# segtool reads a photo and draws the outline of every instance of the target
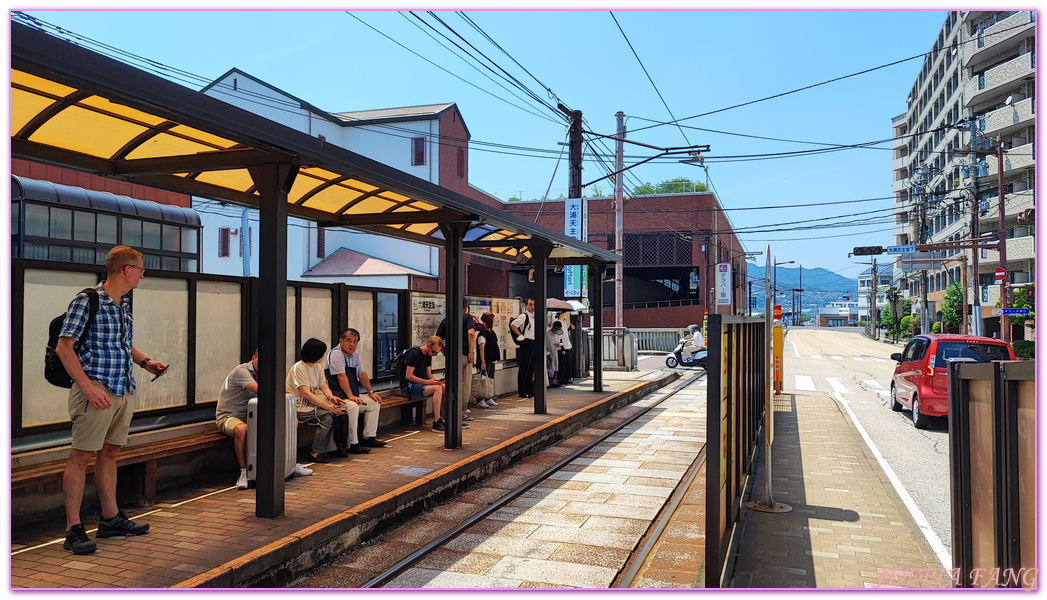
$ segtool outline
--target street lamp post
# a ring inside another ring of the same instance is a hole
[[[794,264],[795,261],[786,261],[780,262],[774,261],[774,271],[773,296],[772,307],[776,304],[777,298],[777,292],[778,290],[776,282],[777,266],[787,264]]]

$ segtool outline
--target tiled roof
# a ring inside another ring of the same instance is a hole
[[[302,275],[305,277],[336,277],[359,276],[411,275],[430,277],[434,277],[427,273],[392,263],[364,254],[344,248],[340,248]]]

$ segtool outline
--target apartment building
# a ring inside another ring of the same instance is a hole
[[[950,11],[906,99],[907,112],[892,118],[893,144],[894,245],[902,245],[958,241],[978,237],[992,241],[1001,229],[999,220],[1001,167],[997,151],[1002,140],[1003,235],[1006,240],[1006,262],[1002,265],[996,249],[942,249],[911,263],[902,254],[894,258],[892,282],[912,299],[914,312],[920,314],[926,296],[928,324],[938,320],[945,289],[954,283],[963,284],[970,313],[968,330],[991,336],[1000,332],[1000,318],[991,314],[1000,297],[993,271],[1001,265],[1007,270],[1006,280],[1012,292],[1035,281],[1034,227],[1030,210],[1034,207],[1035,155],[1035,11]],[[1015,327],[1010,339],[1029,337],[1025,331]]]

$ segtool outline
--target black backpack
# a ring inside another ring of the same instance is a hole
[[[72,387],[73,381],[67,372],[64,365],[56,352],[59,337],[67,312],[53,318],[49,326],[49,335],[45,352],[44,376],[46,381],[58,387],[68,389]],[[93,288],[85,288],[81,293],[87,294],[89,302],[89,311],[84,331],[80,339],[75,342],[74,349],[78,350],[91,327],[93,326],[99,305],[99,300],[97,290]]]
[[[529,315],[525,311],[525,324],[519,335],[514,332],[512,328],[508,329],[514,343],[518,346],[520,346],[523,339],[525,339],[525,333],[530,325]]]
[[[408,348],[403,350],[402,350],[389,360],[387,367],[387,371],[391,372],[395,376],[402,379],[404,376],[406,366],[405,362],[406,354],[413,348]]]

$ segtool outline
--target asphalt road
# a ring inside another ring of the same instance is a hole
[[[911,497],[947,551],[951,553],[948,434],[947,418],[932,418],[929,428],[921,431],[913,428],[911,411],[894,412],[889,409],[889,388],[895,364],[889,357],[892,352],[901,352],[901,346],[870,340],[856,331],[848,331],[841,328],[800,328],[790,329],[783,345],[784,389],[811,390],[833,394],[847,404]]]

